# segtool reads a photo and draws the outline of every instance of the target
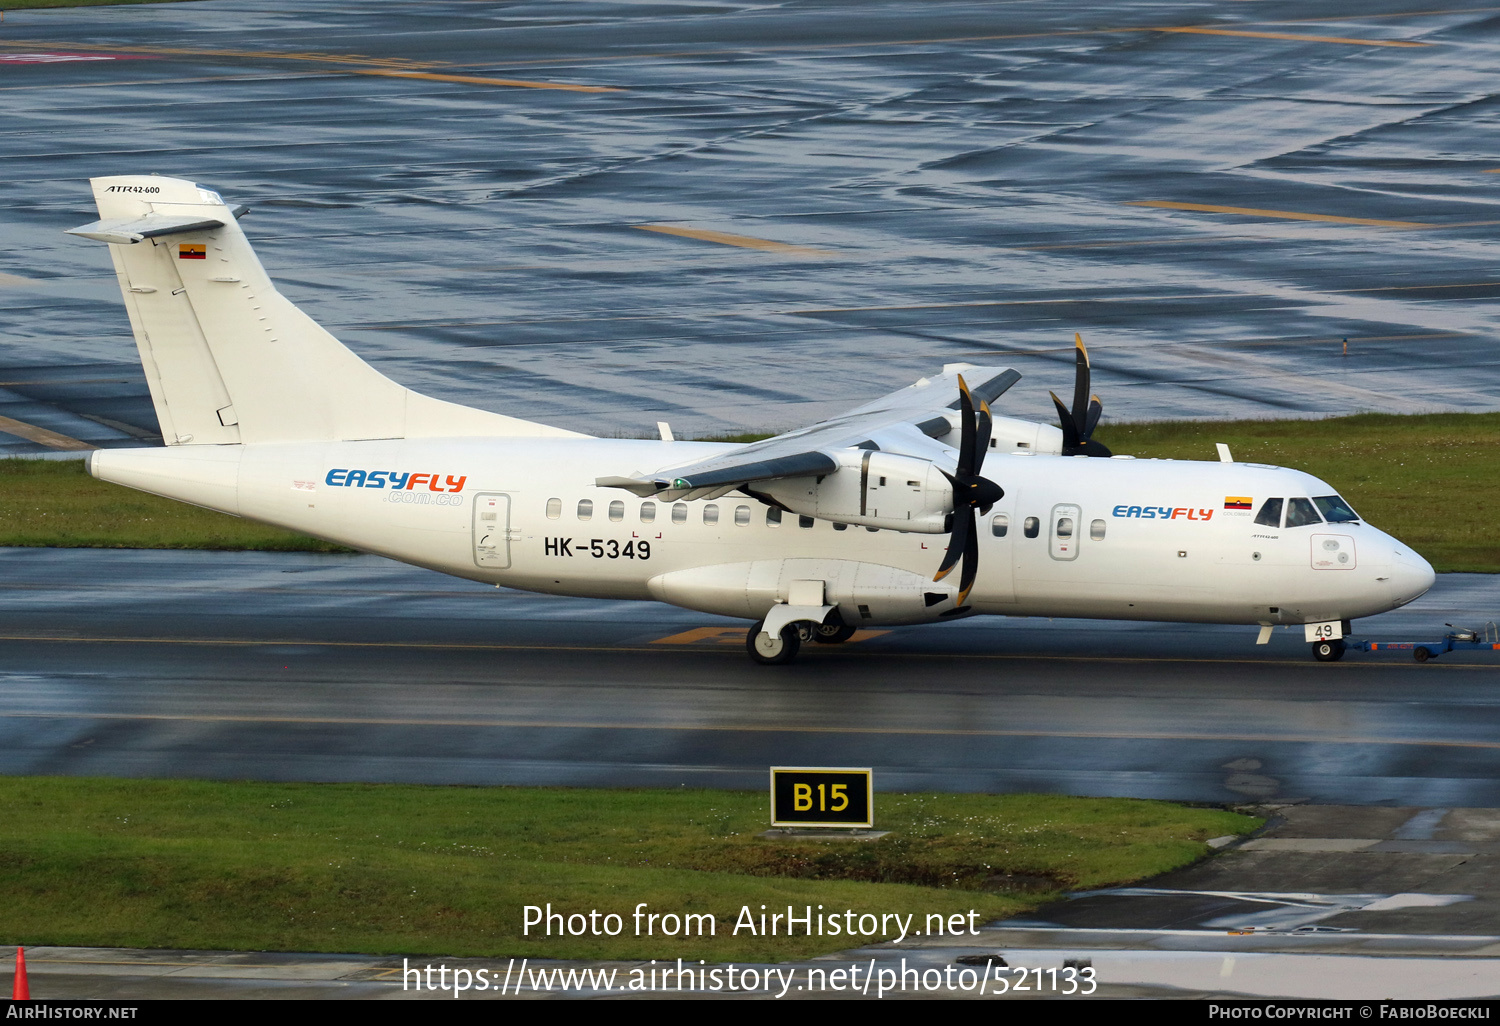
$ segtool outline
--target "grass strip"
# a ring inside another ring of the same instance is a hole
[[[33,9],[128,5],[152,3],[185,2],[182,0],[0,0],[0,10],[9,11]]]
[[[981,912],[981,922],[1027,910],[1067,889],[1129,883],[1197,860],[1208,852],[1204,839],[1252,830],[1260,821],[1230,812],[1147,801],[1028,795],[877,794],[877,824],[893,835],[865,842],[784,842],[759,839],[768,819],[764,794],[732,791],[481,788],[24,777],[0,780],[0,933],[7,941],[34,944],[571,958],[781,960],[854,947],[865,938],[733,934],[741,908],[853,910],[857,913],[913,913],[919,929],[928,914]],[[617,912],[626,925],[619,937],[523,937],[522,908],[550,903],[557,912]],[[654,913],[711,913],[717,926],[713,937],[635,936],[630,915],[641,901]]]
[[[353,550],[282,529],[97,480],[88,476],[82,460],[47,460],[0,458],[0,546],[126,548],[348,552]]]

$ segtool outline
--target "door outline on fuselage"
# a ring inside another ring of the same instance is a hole
[[[1052,507],[1049,523],[1049,554],[1053,560],[1070,561],[1077,558],[1080,544],[1081,507],[1076,504],[1060,503]],[[1058,534],[1062,518],[1071,518],[1071,534],[1065,537]]]
[[[511,568],[510,542],[511,538],[510,521],[511,498],[508,493],[483,493],[473,496],[472,542],[474,564],[480,568],[496,570]]]

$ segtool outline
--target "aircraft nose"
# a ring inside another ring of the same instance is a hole
[[[1426,593],[1435,584],[1435,573],[1431,565],[1419,555],[1401,545],[1396,545],[1392,555],[1390,588],[1395,605],[1399,606],[1407,604]]]

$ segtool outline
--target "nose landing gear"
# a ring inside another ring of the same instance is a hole
[[[1341,639],[1334,640],[1323,640],[1313,643],[1312,648],[1313,655],[1316,660],[1328,662],[1337,661],[1342,658],[1346,650],[1345,642]]]

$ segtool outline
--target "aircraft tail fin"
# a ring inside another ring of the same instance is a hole
[[[239,227],[236,214],[216,193],[185,180],[152,175],[96,178],[91,181],[101,220],[69,233],[109,244],[164,439],[168,445],[459,436],[574,436],[578,433],[438,400],[407,389],[371,367],[278,292]]]

